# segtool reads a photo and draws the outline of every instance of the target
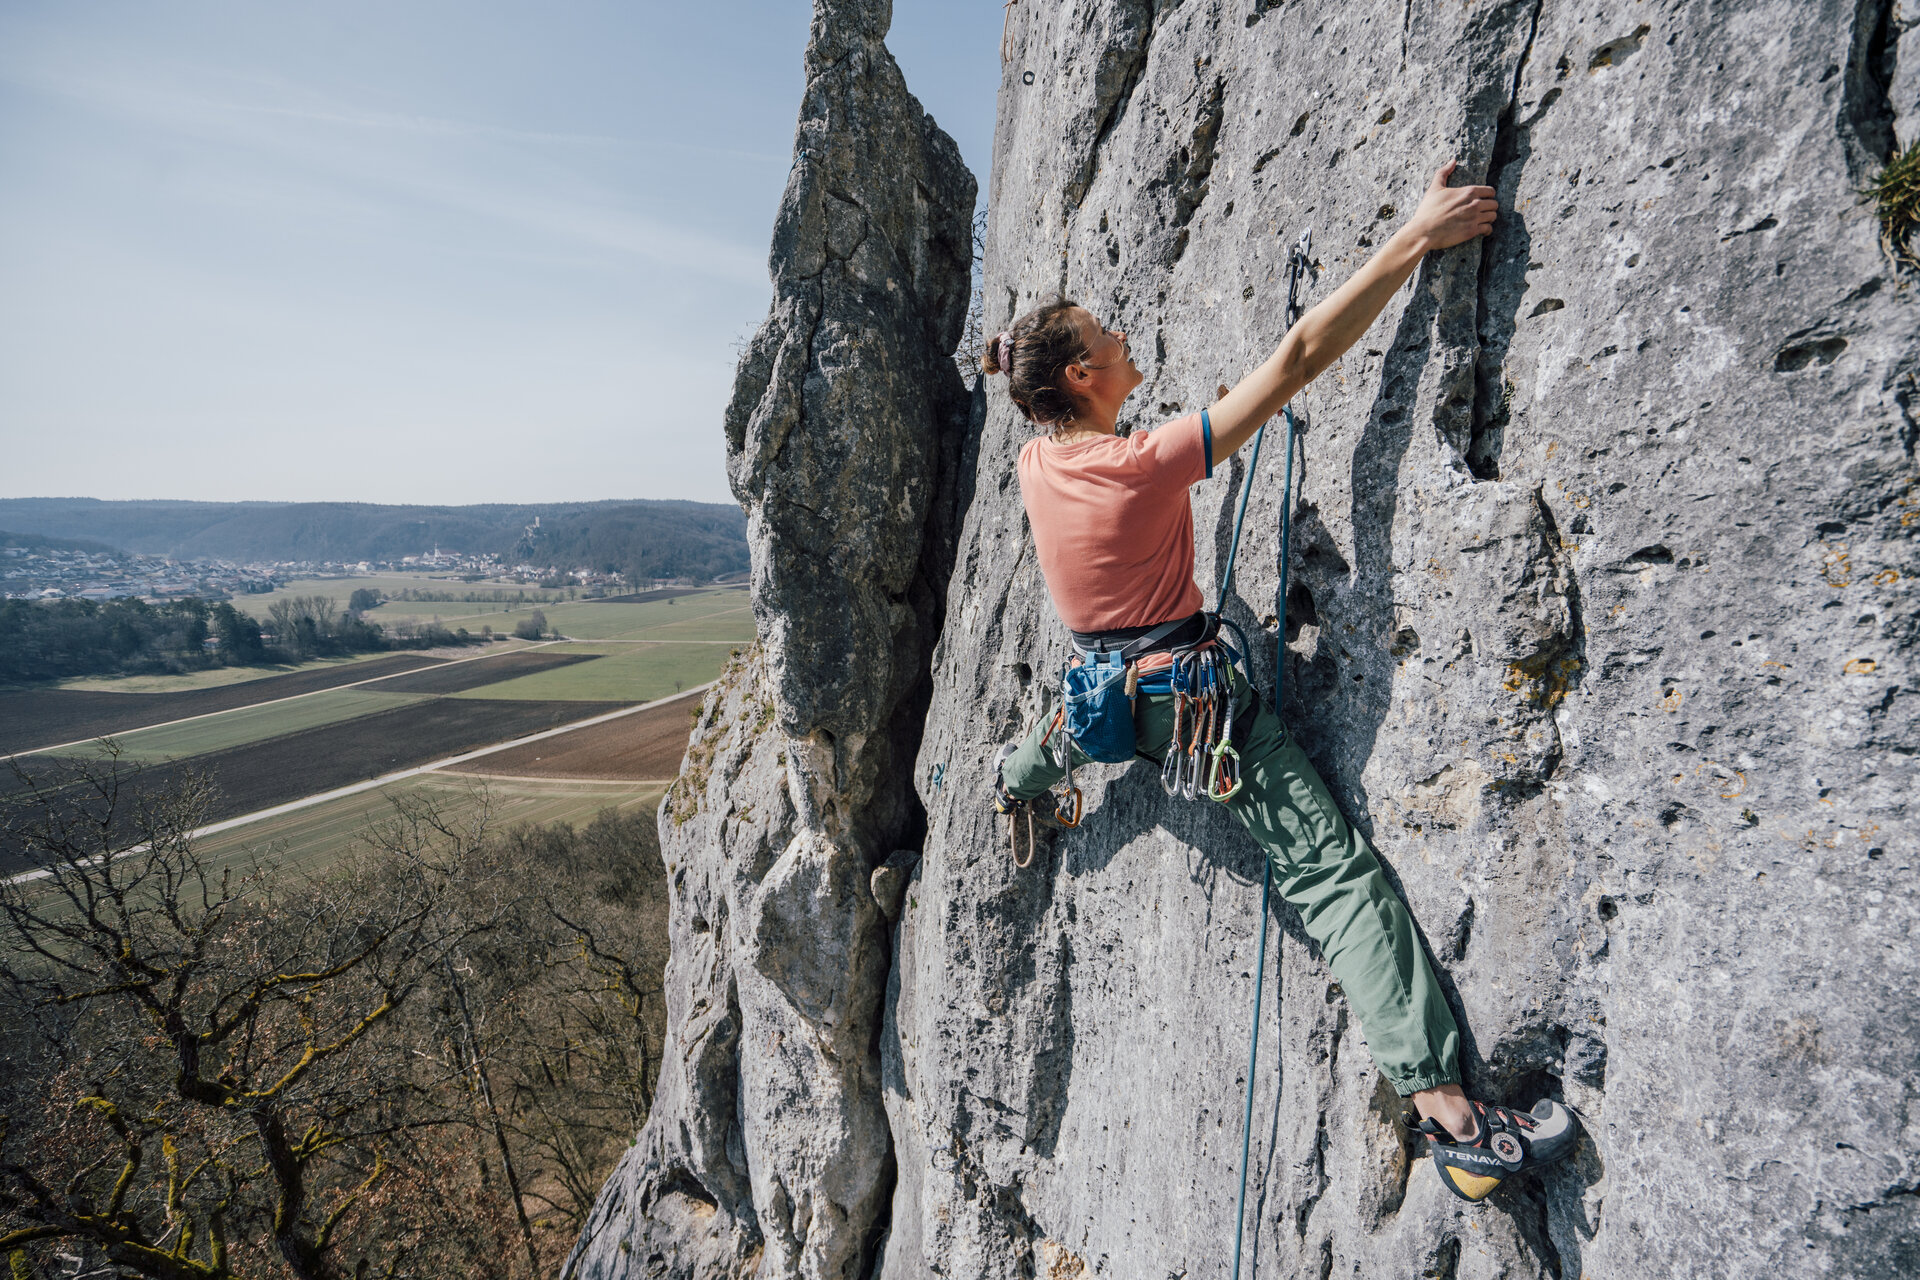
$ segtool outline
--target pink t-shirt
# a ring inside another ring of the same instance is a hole
[[[1059,442],[1042,435],[1021,449],[1017,473],[1042,572],[1062,621],[1073,631],[1089,633],[1150,625],[1190,615],[1203,607],[1202,595],[1194,580],[1194,529],[1187,489],[1210,473],[1200,416],[1194,413],[1147,432]]]

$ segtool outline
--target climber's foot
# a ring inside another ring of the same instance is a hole
[[[1558,1161],[1571,1151],[1578,1140],[1580,1128],[1576,1115],[1562,1103],[1544,1098],[1526,1112],[1474,1102],[1470,1103],[1479,1128],[1470,1141],[1460,1142],[1434,1120],[1422,1120],[1418,1130],[1429,1138],[1433,1160],[1441,1180],[1456,1196],[1473,1203],[1484,1199],[1510,1174]]]
[[[1018,748],[1018,743],[1008,742],[1001,746],[995,759],[994,765],[992,789],[992,806],[995,813],[1005,815],[1013,812],[1024,803],[1014,798],[1007,788],[1001,770],[1004,763]]]
[[[1055,829],[1065,829],[1070,825],[1061,820],[1055,795],[1050,791],[1044,791],[1037,796],[1026,799],[1015,798],[1007,788],[1000,771],[1003,764],[1018,748],[1018,743],[1006,743],[1001,746],[995,760],[993,780],[992,809],[999,815],[1031,813],[1036,824]]]

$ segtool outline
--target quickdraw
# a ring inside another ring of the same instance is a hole
[[[1226,701],[1225,723],[1228,730],[1221,735],[1214,749],[1208,788],[1209,798],[1223,803],[1232,799],[1241,791],[1243,784],[1240,769],[1240,754],[1231,744],[1231,729],[1237,714],[1237,700],[1231,680],[1229,680]]]
[[[1203,796],[1223,803],[1237,796],[1242,788],[1238,751],[1232,741],[1239,710],[1234,664],[1243,661],[1239,652],[1218,639],[1207,646],[1177,654],[1168,675],[1174,700],[1172,733],[1160,776],[1167,795],[1195,799]]]
[[[1059,753],[1064,765],[1065,772],[1062,789],[1058,794],[1056,805],[1056,815],[1061,825],[1070,829],[1079,825],[1084,812],[1084,800],[1081,790],[1073,783],[1072,741],[1070,734],[1066,731],[1064,714],[1056,714],[1055,727],[1060,733]]]

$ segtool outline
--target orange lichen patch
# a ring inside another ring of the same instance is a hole
[[[1683,695],[1678,688],[1671,688],[1666,693],[1656,704],[1659,709],[1669,713],[1677,712],[1683,701]]]
[[[1062,1246],[1051,1240],[1042,1239],[1038,1250],[1041,1269],[1038,1274],[1040,1280],[1079,1280],[1089,1274],[1087,1264]]]
[[[1838,543],[1826,546],[1823,557],[1821,572],[1823,579],[1832,587],[1839,588],[1850,584],[1853,575],[1848,544]]]
[[[1857,658],[1847,662],[1842,669],[1848,674],[1861,675],[1874,673],[1877,668],[1875,660],[1864,658]]]
[[[1746,775],[1741,771],[1711,760],[1706,760],[1695,766],[1694,775],[1710,774],[1713,781],[1726,789],[1719,792],[1721,799],[1732,799],[1744,794],[1748,786]]]
[[[1887,569],[1874,574],[1871,580],[1874,584],[1883,586],[1897,583],[1901,579],[1898,570]]]
[[[1535,657],[1509,665],[1501,687],[1507,692],[1522,693],[1529,702],[1538,707],[1552,709],[1560,705],[1578,678],[1584,664],[1576,656],[1556,659]]]

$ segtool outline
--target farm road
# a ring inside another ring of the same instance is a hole
[[[155,765],[130,774],[125,785],[133,793],[171,788],[190,772],[208,776],[218,792],[210,817],[219,821],[392,774],[426,762],[624,709],[623,704],[602,702],[454,699],[431,700],[167,764]],[[77,769],[77,762],[48,756],[21,762],[44,786],[58,786]],[[0,837],[0,874],[26,869],[14,841]],[[24,789],[16,777],[0,774],[0,794],[18,796]],[[61,799],[85,805],[88,797],[76,793]],[[123,796],[122,815],[135,807]]]
[[[704,694],[713,681],[665,699],[601,712],[582,720],[511,739],[326,791],[317,792],[283,803],[218,821],[198,829],[193,835],[201,837],[239,828],[251,823],[339,799],[433,771],[448,770],[495,753],[503,753],[580,730],[587,730],[625,717],[656,711]],[[0,837],[0,872],[15,882],[43,877],[46,873],[32,868]],[[577,711],[590,708],[593,704],[573,703],[559,704]],[[469,700],[432,705],[485,706]],[[523,708],[555,705],[521,702],[512,705]],[[329,732],[323,729],[295,737],[315,736]],[[150,777],[162,771],[150,770],[143,776]],[[381,717],[368,717],[355,725]]]

